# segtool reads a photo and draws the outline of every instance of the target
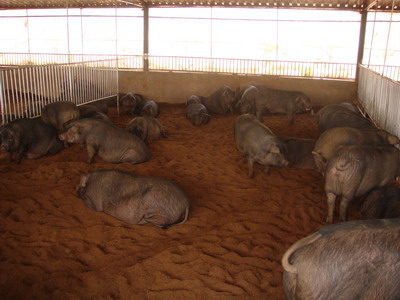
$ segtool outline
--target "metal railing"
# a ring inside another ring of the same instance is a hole
[[[2,123],[7,123],[14,119],[24,117],[35,117],[40,115],[42,107],[49,103],[57,101],[71,101],[79,105],[110,97],[117,96],[118,92],[118,75],[117,60],[112,59],[110,60],[88,61],[84,62],[63,64],[28,65],[16,66],[0,66],[0,110],[2,118]]]
[[[360,68],[360,74],[358,88],[358,97],[360,102],[364,109],[379,127],[399,137],[400,133],[400,84],[378,73],[373,70],[361,65]]]
[[[236,74],[261,75],[287,76],[294,77],[319,78],[354,80],[356,75],[356,64],[344,63],[319,62],[286,61],[264,60],[240,59],[193,57],[126,55],[86,55],[64,54],[3,53],[0,53],[0,65],[31,65],[62,64],[92,61],[98,62],[102,61],[117,60],[119,69],[127,69],[139,71],[143,71],[145,65],[143,60],[147,60],[150,71],[172,71],[195,72],[221,73]],[[395,81],[400,81],[400,66],[369,65],[370,68],[387,77]]]

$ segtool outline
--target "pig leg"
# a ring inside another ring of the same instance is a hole
[[[340,221],[345,221],[346,217],[347,208],[349,203],[351,200],[352,199],[342,196],[342,199],[340,205],[340,213],[339,215]]]
[[[23,157],[24,157],[28,150],[26,146],[22,146],[24,147],[21,147],[17,153],[16,159],[16,163],[19,164],[20,164],[21,161]]]
[[[269,171],[269,165],[267,164],[265,165],[264,166],[264,170],[262,170],[266,173],[270,172]]]
[[[334,203],[335,205],[336,195],[332,193],[327,193],[327,198],[328,210],[328,214],[326,220],[327,223],[333,223]]]
[[[254,175],[253,164],[254,166],[254,160],[248,157],[247,158],[248,170],[248,177],[252,178]]]
[[[95,145],[91,145],[87,144],[86,147],[88,156],[87,163],[89,163],[90,164],[93,158],[97,151],[97,147]]]

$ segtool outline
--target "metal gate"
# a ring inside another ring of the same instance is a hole
[[[0,110],[3,124],[17,118],[26,117],[35,117],[40,116],[42,107],[49,103],[59,101],[70,101],[80,105],[107,98],[118,96],[118,63],[117,59],[104,59],[106,60],[87,61],[74,63],[62,64],[30,65],[4,65],[0,66]]]

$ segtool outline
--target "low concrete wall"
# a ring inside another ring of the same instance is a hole
[[[357,86],[354,81],[334,80],[299,78],[294,78],[274,76],[263,76],[231,75],[206,73],[154,72],[119,71],[119,92],[122,93],[132,92],[142,94],[145,98],[152,99],[159,102],[176,103],[184,103],[189,96],[194,94],[202,96],[208,96],[217,89],[224,85],[228,85],[235,89],[239,87],[242,88],[249,84],[254,83],[262,84],[272,88],[302,91],[310,97],[314,105],[325,105],[345,101],[354,102],[357,98]]]

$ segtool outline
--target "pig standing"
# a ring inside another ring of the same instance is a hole
[[[167,136],[164,129],[160,122],[156,119],[152,117],[136,117],[129,122],[126,128],[127,131],[139,137],[142,141],[149,142],[165,137]]]
[[[293,124],[294,115],[297,113],[304,113],[311,110],[312,106],[310,98],[302,92],[296,91],[281,90],[269,88],[260,89],[255,98],[255,104],[256,114],[257,118],[261,121],[262,116],[266,113],[279,114],[286,114],[288,119],[288,124]]]
[[[76,120],[80,118],[80,111],[78,107],[74,103],[67,101],[59,101],[48,104],[44,106],[41,112],[41,117],[43,122],[47,123],[55,127],[59,133],[66,131],[65,124],[71,121]]]
[[[325,131],[332,128],[339,127],[348,127],[364,129],[376,129],[376,126],[369,120],[362,115],[356,107],[349,103],[344,102],[337,104],[332,104],[325,106],[318,111],[315,115],[318,120],[318,129],[319,135]]]
[[[341,221],[345,221],[346,217],[347,206],[352,199],[364,195],[374,188],[391,184],[396,177],[400,175],[400,152],[393,146],[365,146],[344,146],[339,149],[334,157],[330,159],[326,168],[325,177],[325,191],[327,196],[328,212],[326,222],[333,223],[334,204],[337,196],[342,196],[339,216]]]
[[[86,146],[88,157],[87,162],[91,163],[92,159],[96,153],[106,162],[115,163],[129,163],[136,164],[144,162],[150,159],[150,152],[145,143],[136,136],[122,129],[102,120],[96,119],[81,119],[68,124],[67,131],[59,135],[60,139],[69,143],[75,143]]]
[[[199,103],[192,103],[186,106],[186,117],[191,121],[193,125],[198,126],[205,124],[207,124],[209,121],[210,116],[206,108],[203,104]]]
[[[17,119],[5,125],[0,126],[0,135],[1,151],[10,153],[10,158],[15,151],[17,153],[15,161],[19,164],[25,155],[30,159],[36,159],[46,155],[53,155],[59,152],[63,148],[63,144],[58,138],[56,129],[52,126],[43,122],[41,119]]]
[[[143,104],[142,108],[140,112],[140,116],[154,117],[154,118],[158,117],[160,113],[159,110],[158,104],[155,101],[151,100],[145,100]]]
[[[400,143],[400,140],[395,136],[388,133],[387,131],[378,129],[362,129],[347,127],[336,127],[326,131],[318,138],[312,153],[314,157],[317,168],[323,174],[329,159],[336,153],[338,148],[347,145],[389,145],[387,144],[395,145]]]
[[[237,100],[235,91],[231,87],[227,86],[223,86],[217,90],[208,97],[203,99],[203,103],[209,113],[225,115],[229,113],[233,114],[234,110]]]
[[[363,219],[391,218],[400,218],[400,188],[395,186],[384,186],[375,189],[370,192],[360,208],[360,212]]]
[[[237,149],[244,157],[248,165],[248,177],[254,177],[253,167],[254,161],[264,166],[264,172],[268,172],[269,165],[278,166],[287,165],[288,163],[283,155],[284,144],[274,135],[270,129],[259,121],[254,115],[248,114],[244,114],[235,119],[234,131],[234,135]]]
[[[132,93],[133,92],[129,92],[120,99],[122,113],[126,115],[139,115],[139,114],[142,109],[144,103],[144,99],[141,95]]]
[[[317,170],[312,152],[315,146],[316,140],[314,139],[299,138],[291,137],[278,137],[285,145],[284,150],[285,148],[284,156],[288,162],[287,166],[293,168],[310,169]]]
[[[294,243],[285,253],[282,259],[284,288],[287,299],[294,300],[318,299],[329,300],[356,300],[363,299],[367,300],[400,299],[400,281],[398,277],[400,273],[400,219],[384,219],[382,220],[366,220],[341,223],[324,227],[315,233]]]
[[[158,226],[165,229],[173,225],[184,223],[187,219],[190,207],[190,199],[179,186],[172,182],[163,179],[150,177],[140,176],[117,170],[98,170],[82,176],[78,187],[78,195],[85,203],[90,208],[96,211],[101,211],[125,222],[132,224],[150,224]]]

